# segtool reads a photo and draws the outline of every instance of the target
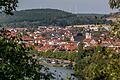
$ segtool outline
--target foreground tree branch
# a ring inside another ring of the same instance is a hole
[[[109,0],[110,8],[115,9],[119,9],[120,7],[120,0]]]
[[[0,12],[4,12],[4,13],[12,15],[13,13],[13,11],[15,11],[17,6],[18,0],[0,0]]]

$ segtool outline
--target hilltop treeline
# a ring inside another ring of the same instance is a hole
[[[63,26],[70,25],[85,24],[109,24],[110,22],[111,21],[107,21],[105,18],[106,15],[102,14],[74,14],[60,10],[54,9],[33,9],[29,10],[23,10],[14,12],[14,15],[10,16],[11,15],[5,15],[1,14],[0,17],[0,24],[3,25],[10,25],[19,27],[23,27],[38,26],[38,25],[45,26],[51,25],[56,26]]]

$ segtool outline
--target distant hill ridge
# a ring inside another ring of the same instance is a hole
[[[116,17],[120,18],[120,12],[115,12],[117,13],[112,13],[111,12],[110,17]]]
[[[103,14],[75,14],[68,12],[56,9],[30,9],[28,10],[23,10],[14,12],[14,15],[10,16],[11,15],[7,16],[9,15],[0,15],[0,24],[9,24],[13,23],[11,24],[15,26],[17,25],[17,27],[20,23],[22,24],[26,24],[28,23],[33,26],[34,25],[52,25],[63,26],[68,25],[83,24],[95,24],[99,23],[103,24],[110,23],[106,21],[104,17],[105,16],[107,15]]]

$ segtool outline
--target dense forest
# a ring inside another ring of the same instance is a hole
[[[76,76],[77,75],[79,79],[80,80],[120,80],[120,55],[118,51],[118,53],[111,49],[106,47],[96,46],[98,47],[88,49],[84,49],[80,51],[78,58],[77,60],[76,58],[76,63],[77,63],[74,68]]]
[[[69,12],[61,11],[63,10],[51,9],[32,9],[30,10],[23,10],[14,12],[14,15],[7,15],[1,14],[0,17],[0,24],[3,25],[10,25],[16,27],[16,26],[19,27],[23,27],[38,26],[38,25],[43,26],[47,26],[51,25],[56,26],[63,26],[70,25],[85,24],[108,24],[112,22],[110,21],[108,21],[104,18],[108,16],[109,15],[101,14],[74,14]]]

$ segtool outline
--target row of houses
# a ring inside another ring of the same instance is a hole
[[[104,29],[102,32],[99,28],[103,28],[104,27],[95,27],[95,29],[94,29],[90,27],[84,28],[82,27],[82,28],[81,32],[78,28],[74,27],[68,28],[69,27],[64,28],[58,27],[39,27],[35,29],[29,28],[9,28],[7,29],[11,32],[9,34],[13,36],[17,36],[17,34],[20,34],[21,40],[20,39],[19,43],[25,43],[27,47],[28,46],[32,46],[30,45],[34,46],[37,51],[50,51],[48,50],[53,51],[77,51],[78,49],[78,44],[80,43],[84,43],[84,46],[85,48],[93,46],[99,46],[97,45],[111,47],[119,49],[120,44],[120,40],[115,38],[116,37],[112,37],[108,36],[110,35],[110,29],[106,28],[108,26],[104,26],[105,31]],[[100,34],[97,33],[101,32]],[[94,34],[96,33],[99,35]],[[85,25],[81,25],[83,26]]]

